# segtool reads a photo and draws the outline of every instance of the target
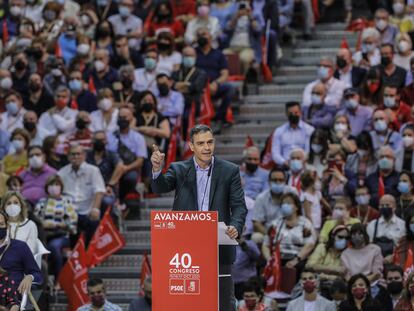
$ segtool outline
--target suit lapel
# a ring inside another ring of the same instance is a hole
[[[220,164],[221,164],[220,160],[215,157],[213,166],[212,171],[211,182],[209,198],[209,210],[213,209],[212,208],[212,204],[213,200],[216,190],[218,184],[220,168]]]
[[[195,168],[193,160],[193,158],[190,158],[188,164],[190,167],[190,172],[189,170],[188,180],[192,194],[193,194],[194,201],[192,205],[190,202],[190,210],[194,210],[197,211],[198,209],[198,205],[197,186],[197,181]]]

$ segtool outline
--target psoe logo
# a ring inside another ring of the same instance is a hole
[[[184,294],[185,292],[184,280],[180,279],[170,279],[169,286],[169,293],[172,294]]]

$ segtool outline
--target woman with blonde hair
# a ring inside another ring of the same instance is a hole
[[[100,131],[104,131],[107,133],[112,133],[118,129],[117,122],[119,110],[115,107],[114,96],[113,92],[108,88],[102,88],[98,93],[98,108],[100,109],[95,111],[90,114],[91,121],[90,130],[93,132]]]
[[[410,61],[411,59],[414,55],[414,51],[412,51],[412,41],[410,36],[406,33],[400,33],[396,36],[395,45],[395,51],[399,53],[395,53],[393,60],[394,64],[403,68],[409,72],[411,71]]]
[[[33,221],[28,219],[28,211],[26,203],[24,198],[19,192],[15,191],[8,191],[4,196],[1,201],[0,212],[6,213],[9,219],[8,223],[9,225],[9,238],[15,239],[26,242],[33,254],[36,252],[37,247],[38,231],[36,225]]]

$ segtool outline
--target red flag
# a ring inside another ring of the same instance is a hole
[[[215,113],[214,108],[213,102],[211,96],[210,88],[210,84],[208,82],[206,87],[205,87],[203,95],[201,99],[201,106],[200,117],[197,121],[201,124],[204,124],[209,126],[210,124],[211,119],[213,118]],[[192,127],[189,126],[189,129],[193,128]]]
[[[378,195],[380,199],[385,193],[385,188],[383,179],[382,175],[379,176],[378,185]]]
[[[265,82],[271,82],[273,78],[271,69],[269,67],[267,62],[268,52],[267,54],[268,38],[268,34],[270,30],[270,23],[268,22],[266,26],[266,35],[262,37],[261,41],[262,51],[262,57],[261,68],[263,76]]]
[[[117,251],[125,246],[125,240],[124,238],[115,225],[110,214],[110,208],[107,208],[106,212],[101,220],[99,225],[89,245],[87,253],[88,260],[87,264],[89,268],[102,262],[111,255]]]
[[[67,311],[74,311],[84,304],[88,303],[89,299],[87,293],[88,272],[86,263],[87,259],[85,249],[84,237],[82,233],[69,258],[60,273],[58,279],[59,283],[65,292],[68,299],[68,304]]]
[[[142,290],[144,282],[147,277],[151,276],[151,271],[152,271],[150,262],[148,257],[146,253],[144,253],[144,254],[141,266],[140,277],[140,288],[141,290],[140,295],[144,295],[143,294]]]
[[[401,263],[400,251],[398,246],[396,247],[394,247],[393,258],[393,264],[396,265],[400,265]]]
[[[407,255],[404,267],[404,278],[406,279],[410,273],[411,274],[414,270],[414,261],[412,248],[408,246]]]
[[[341,41],[340,48],[348,49],[349,51],[349,45],[345,36],[344,35]]]
[[[230,105],[227,109],[225,118],[228,123],[234,124],[235,120],[234,119],[233,111],[231,106]]]
[[[274,246],[274,251],[271,258],[267,264],[264,269],[263,276],[266,281],[265,292],[267,293],[275,291],[280,291],[281,289],[282,276],[281,273],[281,263],[280,248],[280,244],[277,240]],[[273,239],[276,234],[275,231],[271,238]]]
[[[97,92],[96,89],[93,78],[92,76],[89,76],[88,87],[89,91],[96,95]]]
[[[183,154],[183,159],[187,159],[191,157],[193,153],[192,152],[189,145],[189,141],[190,133],[191,129],[195,126],[195,104],[193,101],[190,111],[188,121],[187,141],[185,142]]]
[[[2,36],[3,46],[6,46],[7,42],[8,44],[9,38],[9,34],[7,25],[7,21],[5,17],[3,20],[2,31]]]
[[[163,171],[166,172],[170,165],[172,163],[176,161],[177,145],[178,137],[178,133],[181,127],[179,121],[176,122],[178,123],[174,126],[170,140],[168,148],[166,163],[164,167]]]
[[[245,144],[245,148],[251,147],[255,145],[253,140],[250,135],[247,135]]]
[[[60,58],[61,56],[62,58],[62,51],[60,45],[58,41],[56,41],[55,48],[55,56]]]
[[[261,167],[266,169],[269,170],[276,166],[272,158],[272,152],[271,154],[272,148],[272,143],[274,132],[267,138],[267,140],[266,141],[264,153],[263,157],[261,161]]]
[[[313,11],[314,19],[315,22],[319,21],[320,17],[319,9],[319,5],[318,0],[312,0],[312,7]]]

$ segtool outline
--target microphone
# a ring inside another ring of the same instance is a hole
[[[203,205],[205,198],[206,192],[208,185],[209,179],[212,171],[213,163],[212,161],[211,164],[209,168],[207,176],[208,176],[207,179],[204,191],[201,205],[200,210],[201,211],[203,211]]]
[[[187,170],[185,175],[184,176],[182,183],[181,182],[179,189],[178,187],[178,191],[175,192],[175,196],[174,200],[177,199],[181,191],[183,186],[187,179],[191,168],[191,165]]]

